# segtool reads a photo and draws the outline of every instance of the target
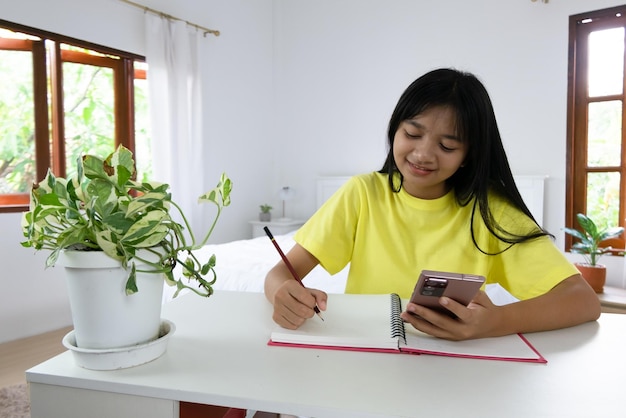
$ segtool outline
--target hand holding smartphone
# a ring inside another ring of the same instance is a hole
[[[485,277],[478,275],[465,274],[428,270],[423,270],[419,277],[410,300],[413,303],[427,307],[454,317],[453,313],[442,306],[439,302],[440,297],[445,296],[467,306],[477,293],[480,288],[485,282]]]

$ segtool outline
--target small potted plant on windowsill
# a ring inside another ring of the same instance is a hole
[[[576,214],[578,223],[582,229],[582,232],[576,229],[570,228],[564,228],[564,232],[580,240],[574,243],[571,248],[571,252],[584,255],[585,263],[574,263],[583,276],[597,293],[602,293],[606,279],[606,266],[598,263],[599,258],[613,248],[609,247],[601,247],[601,243],[606,240],[620,236],[624,232],[624,227],[610,227],[602,229],[598,228],[595,222],[583,213]]]
[[[192,251],[205,245],[215,227],[223,207],[230,205],[231,180],[223,173],[216,188],[201,196],[199,202],[210,202],[216,205],[217,211],[211,227],[201,240],[197,240],[180,206],[173,201],[167,184],[134,181],[135,165],[130,150],[120,146],[105,159],[88,154],[77,161],[77,175],[72,178],[55,177],[50,171],[41,183],[32,186],[30,210],[23,214],[22,225],[25,240],[22,246],[51,251],[46,261],[46,267],[54,266],[57,262],[65,267],[74,329],[76,346],[89,349],[100,349],[131,346],[158,338],[161,326],[160,314],[164,281],[177,288],[175,296],[183,289],[189,289],[200,296],[211,296],[216,278],[214,256],[202,263]],[[143,308],[150,310],[152,317],[143,322]],[[172,217],[175,212],[181,215],[183,226]],[[97,324],[87,323],[85,318],[92,318]],[[118,299],[118,303],[104,298],[108,296]],[[85,288],[86,294],[79,294],[79,287]],[[131,327],[127,333],[120,329],[127,326]],[[83,308],[90,309],[85,314],[78,311]],[[105,290],[96,286],[113,286]],[[75,277],[77,273],[84,273],[84,277]],[[105,335],[96,335],[97,331],[103,331]]]
[[[259,206],[261,211],[259,215],[259,220],[262,222],[270,222],[271,220],[271,211],[273,207],[267,204],[263,204]]]

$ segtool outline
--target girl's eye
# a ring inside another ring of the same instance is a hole
[[[416,139],[420,138],[422,136],[421,133],[417,133],[406,131],[405,130],[405,135],[409,138]]]
[[[456,150],[456,148],[453,148],[445,146],[443,143],[440,143],[440,145],[441,149],[445,152],[452,152]]]

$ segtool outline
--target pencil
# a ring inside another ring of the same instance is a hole
[[[283,252],[278,244],[267,226],[266,225],[263,229],[270,239],[277,250],[280,256],[286,265],[295,280],[303,287],[305,287],[302,281],[298,276],[295,270]],[[324,320],[321,314],[320,310],[317,305],[314,308],[315,313],[319,316],[320,319]]]

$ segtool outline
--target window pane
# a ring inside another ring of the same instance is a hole
[[[588,53],[589,61],[588,65],[589,71],[589,97],[595,97],[622,93],[624,50],[624,27],[610,29],[591,32],[589,38],[589,49]]]
[[[65,62],[63,66],[63,85],[65,120],[65,139],[67,176],[75,175],[76,160],[81,155],[87,153],[103,156],[110,154],[114,149],[115,126],[114,113],[114,97],[113,70],[105,67]]]
[[[622,225],[619,221],[619,192],[620,174],[616,172],[608,173],[589,173],[587,183],[587,194],[586,211],[587,215],[595,220],[599,227],[613,226]]]
[[[151,146],[149,131],[148,87],[148,81],[144,78],[135,78],[134,83],[135,126],[135,157],[138,180],[147,180],[152,179]],[[145,72],[148,65],[144,63],[134,62],[135,68],[139,68]]]
[[[621,138],[622,132],[621,128],[622,120],[622,102],[618,100],[604,102],[590,103],[588,107],[588,159],[587,163],[589,167],[608,166],[616,166],[620,165],[621,159]]]
[[[11,51],[1,50],[0,56],[0,111],[0,194],[27,193],[36,176],[35,159],[34,126],[33,77],[32,53],[28,51]]]

